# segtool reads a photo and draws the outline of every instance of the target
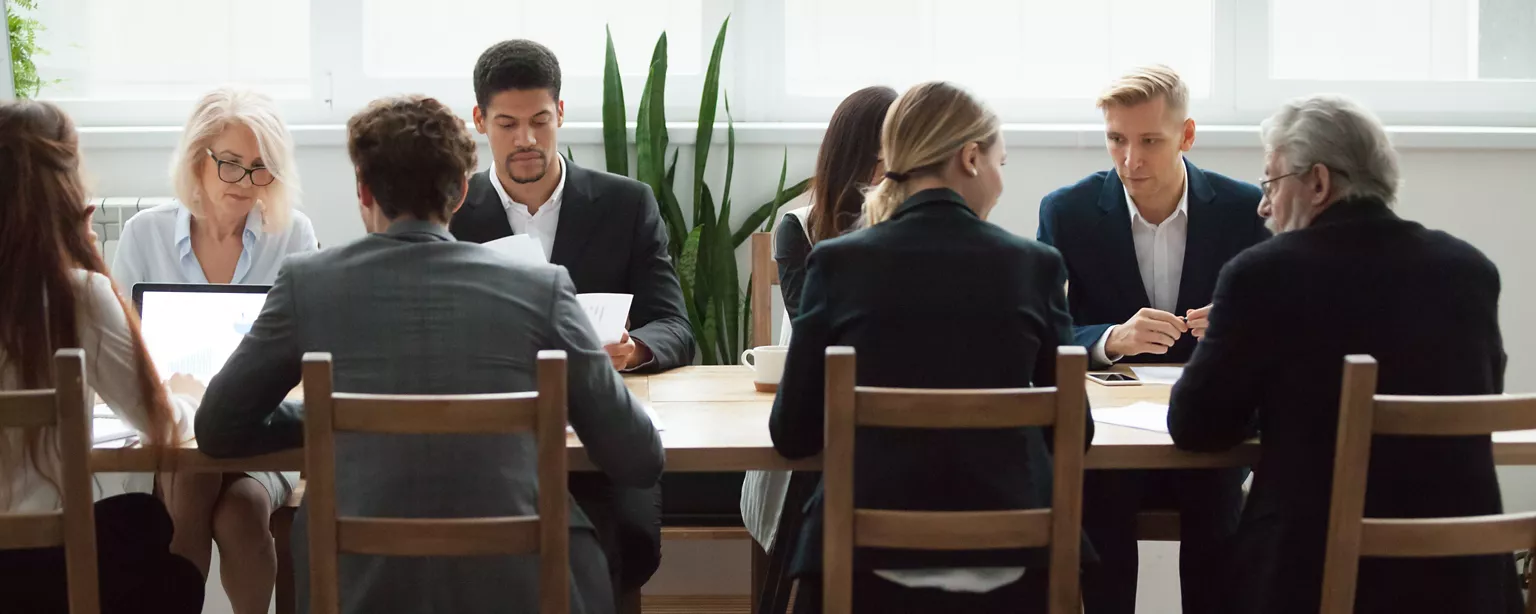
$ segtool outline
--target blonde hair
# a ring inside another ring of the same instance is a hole
[[[177,199],[195,215],[202,215],[204,202],[200,170],[210,163],[206,149],[227,127],[237,124],[248,127],[255,135],[262,160],[276,180],[262,189],[262,196],[257,204],[262,217],[264,231],[273,232],[285,229],[289,223],[292,207],[299,194],[299,178],[294,159],[294,147],[290,133],[278,114],[273,100],[262,94],[246,89],[223,87],[208,93],[196,105],[183,131],[178,149],[170,168],[172,185]]]
[[[967,144],[978,143],[984,150],[995,143],[1000,129],[999,118],[985,103],[960,86],[945,81],[934,81],[917,85],[908,90],[893,103],[883,123],[881,134],[881,149],[887,172],[886,176],[865,192],[863,224],[867,227],[886,221],[910,195],[905,183],[916,176],[940,173],[951,156]]]
[[[1097,99],[1096,106],[1103,111],[1111,107],[1126,107],[1139,105],[1160,98],[1166,101],[1168,111],[1182,119],[1187,117],[1189,90],[1177,72],[1167,66],[1158,64],[1136,67],[1112,83]]]

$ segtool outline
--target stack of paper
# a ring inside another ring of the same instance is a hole
[[[1167,421],[1168,405],[1145,402],[1139,402],[1130,406],[1103,408],[1095,407],[1091,409],[1091,414],[1094,421],[1163,433],[1168,433]]]
[[[1177,382],[1182,375],[1185,367],[1151,366],[1134,366],[1130,368],[1140,382],[1144,384],[1152,384],[1171,385]]]

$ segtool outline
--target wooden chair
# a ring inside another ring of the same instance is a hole
[[[305,354],[303,367],[306,408],[305,449],[309,497],[311,588],[311,611],[317,614],[334,614],[339,609],[338,560],[341,553],[387,556],[470,556],[540,554],[540,611],[545,614],[563,614],[569,611],[566,407],[566,354],[561,351],[541,351],[538,356],[538,392],[449,396],[403,396],[333,393],[331,355],[324,353]],[[335,432],[356,432],[399,434],[428,434],[515,433],[532,431],[537,439],[539,492],[537,516],[439,519],[338,517],[336,509]]]
[[[1498,554],[1536,547],[1536,512],[1449,518],[1385,519],[1363,518],[1372,435],[1449,436],[1487,435],[1495,432],[1536,429],[1536,395],[1505,396],[1501,395],[1432,397],[1376,395],[1378,365],[1371,356],[1353,355],[1345,359],[1322,594],[1321,614],[1351,614],[1354,610],[1359,558],[1366,556],[1400,558],[1439,557]],[[1529,599],[1525,612],[1536,614],[1536,599]]]
[[[777,341],[772,335],[772,288],[780,283],[777,266],[772,257],[772,232],[756,232],[751,235],[751,272],[752,346],[772,345]]]
[[[1050,546],[1049,611],[1053,614],[1080,613],[1079,574],[1082,481],[1084,466],[1087,356],[1083,348],[1063,346],[1057,351],[1057,387],[996,390],[935,390],[858,387],[855,382],[856,362],[853,348],[831,347],[826,350],[826,446],[823,463],[825,523],[823,571],[825,613],[836,614],[852,611],[853,553],[859,546],[923,550],[978,550]],[[1054,425],[1053,507],[1046,509],[950,512],[876,510],[854,508],[855,429],[859,426],[933,429],[1006,428]]]
[[[61,458],[60,488],[63,510],[36,514],[0,514],[0,549],[28,549],[60,546],[64,547],[69,609],[70,614],[97,614],[100,608],[92,478],[89,463],[89,451],[92,446],[90,416],[84,371],[85,357],[82,349],[61,349],[54,356],[54,389],[0,392],[0,428],[19,428],[36,429],[56,427]]]

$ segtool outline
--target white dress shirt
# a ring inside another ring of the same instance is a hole
[[[144,403],[140,388],[138,356],[124,306],[114,292],[111,281],[104,275],[76,269],[75,281],[81,285],[77,307],[77,338],[85,354],[85,381],[118,417],[141,433],[149,428],[149,409]],[[40,513],[59,509],[60,491],[28,457],[16,457],[19,461],[10,475],[0,476],[0,486],[8,491],[0,512],[17,513]],[[178,440],[190,437],[191,415],[197,404],[189,398],[171,394],[170,400],[175,414]],[[19,377],[13,366],[0,367],[0,390],[16,390],[21,388]],[[124,480],[124,487],[130,491],[150,492],[153,481],[145,475]],[[7,438],[13,449],[19,449],[23,441],[22,429],[3,429],[0,435]],[[99,497],[103,496],[101,485],[110,474],[95,474]],[[4,352],[0,350],[0,365],[11,364]],[[57,475],[57,456],[52,474]]]
[[[1188,177],[1185,169],[1184,189],[1175,211],[1160,224],[1153,224],[1143,217],[1129,192],[1125,190],[1125,200],[1129,211],[1132,235],[1141,279],[1152,308],[1171,313],[1176,309],[1181,281],[1188,234]],[[1121,356],[1107,356],[1105,345],[1114,327],[1107,329],[1092,349],[1094,360],[1102,364],[1115,362]]]
[[[558,226],[560,209],[566,184],[566,167],[563,157],[557,155],[560,165],[560,181],[547,201],[537,208],[536,212],[530,214],[528,206],[512,199],[494,170],[490,173],[491,182],[507,213],[510,226],[514,234],[530,236],[539,242],[548,261],[552,258],[552,251]]]
[[[124,226],[115,260],[112,264],[112,276],[125,296],[130,296],[135,283],[209,283],[192,248],[190,212],[180,202],[161,205],[133,215]],[[230,283],[268,285],[274,282],[283,260],[290,254],[317,251],[318,245],[311,222],[302,212],[292,211],[287,228],[272,232],[263,231],[261,213],[254,208],[248,215],[242,234],[242,250]]]

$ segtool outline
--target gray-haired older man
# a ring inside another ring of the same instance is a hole
[[[1399,179],[1396,155],[1378,119],[1352,101],[1331,95],[1294,100],[1262,124],[1266,163],[1260,212],[1279,235],[1233,258],[1218,277],[1209,329],[1174,389],[1168,423],[1177,446],[1192,450],[1222,450],[1261,434],[1264,458],[1240,521],[1229,612],[1270,614],[1312,612],[1318,610],[1343,357],[1347,354],[1372,354],[1381,364],[1379,387],[1382,393],[1447,395],[1501,393],[1505,363],[1498,321],[1499,274],[1493,263],[1468,243],[1401,218],[1392,211]],[[1501,501],[1487,436],[1450,439],[1386,438],[1376,441],[1370,466],[1366,514],[1380,517],[1434,517],[1500,513]],[[1356,613],[1515,613],[1523,608],[1510,556],[1444,559],[1367,559],[1361,563]]]

